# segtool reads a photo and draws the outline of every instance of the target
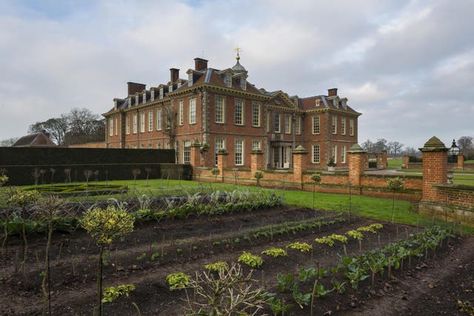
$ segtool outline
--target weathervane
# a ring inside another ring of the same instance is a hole
[[[237,57],[236,58],[238,62],[240,59],[240,52],[243,50],[239,47],[237,47],[233,50],[235,50],[237,54]]]

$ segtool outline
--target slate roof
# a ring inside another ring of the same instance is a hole
[[[41,132],[37,133],[31,134],[21,137],[11,146],[16,147],[36,147],[45,146],[47,147],[56,146],[56,144],[50,140],[50,138],[45,133]]]

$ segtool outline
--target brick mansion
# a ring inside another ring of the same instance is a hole
[[[106,119],[106,148],[175,148],[177,163],[191,163],[191,146],[199,146],[199,156],[192,162],[202,167],[214,167],[217,163],[217,153],[226,151],[226,165],[233,168],[250,168],[250,152],[262,151],[265,169],[292,169],[292,152],[300,145],[310,152],[303,166],[308,169],[323,169],[332,158],[337,167],[347,167],[346,154],[350,147],[358,142],[358,118],[360,114],[349,106],[346,98],[339,96],[336,88],[329,89],[327,95],[319,95],[301,98],[297,96],[291,96],[281,90],[272,92],[256,87],[248,81],[248,72],[240,63],[240,58],[237,54],[237,62],[233,67],[221,70],[208,67],[208,61],[201,58],[194,58],[195,67],[186,71],[186,79],[181,79],[179,69],[170,68],[170,81],[148,89],[145,84],[129,82],[126,98],[114,98],[114,107],[104,115]]]

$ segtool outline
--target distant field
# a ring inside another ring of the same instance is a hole
[[[399,169],[401,167],[402,163],[402,158],[389,158],[388,161],[388,169]]]

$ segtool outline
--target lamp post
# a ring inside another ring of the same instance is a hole
[[[448,151],[448,162],[452,163],[456,163],[457,161],[457,156],[458,156],[460,152],[460,148],[457,145],[455,139],[453,139],[452,145],[450,149]]]

